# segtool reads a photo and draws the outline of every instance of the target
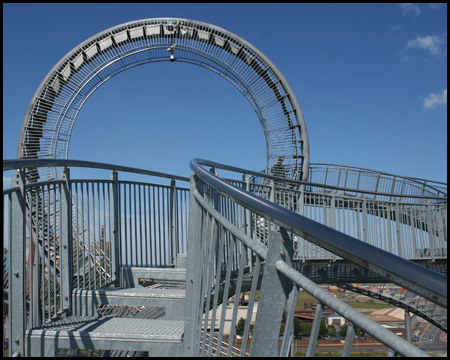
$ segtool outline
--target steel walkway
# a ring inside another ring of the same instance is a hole
[[[251,293],[249,309],[256,305],[261,318],[257,318],[255,332],[250,340],[250,328],[246,327],[242,348],[251,343],[250,355],[272,354],[287,355],[291,353],[292,338],[284,335],[282,345],[278,348],[278,335],[267,333],[264,328],[275,328],[280,318],[292,319],[299,287],[310,292],[323,304],[344,315],[350,323],[364,329],[396,352],[409,356],[424,354],[387,331],[381,329],[319,288],[314,282],[337,280],[342,287],[345,281],[372,282],[386,279],[416,293],[415,308],[407,298],[387,298],[381,294],[365,291],[366,295],[383,300],[421,316],[446,331],[446,277],[373,246],[362,238],[358,240],[277,205],[273,201],[282,203],[286,196],[277,196],[274,185],[222,179],[201,168],[206,165],[213,167],[213,173],[220,169],[231,170],[229,166],[200,160],[193,168],[196,174],[191,180],[191,190],[179,188],[172,181],[170,186],[119,181],[115,171],[110,180],[71,180],[68,167],[60,180],[33,184],[23,184],[24,174],[17,173],[17,186],[4,190],[4,201],[9,204],[8,217],[17,219],[9,223],[10,239],[24,239],[12,247],[4,268],[4,306],[14,302],[7,319],[9,330],[7,336],[10,351],[27,355],[55,355],[66,349],[83,349],[111,355],[126,351],[153,356],[201,354],[210,355],[221,353],[230,356],[240,352],[223,341],[234,333],[237,320],[237,306],[232,315],[230,335],[224,334],[226,314],[220,308],[231,296],[245,292]],[[22,228],[26,223],[20,209],[26,209],[27,214],[40,214],[40,219],[32,226],[37,235],[31,237],[32,243],[41,246],[32,246]],[[428,266],[446,273],[446,264],[436,256],[429,258],[424,252],[417,262]],[[314,193],[305,189],[289,188],[290,198],[305,199]],[[428,228],[420,228],[437,242],[442,230],[436,230],[436,223],[427,222]],[[306,257],[300,239],[324,250],[307,253],[318,255]],[[27,160],[4,162],[4,168],[30,166]],[[66,166],[96,166],[92,163],[64,160]],[[125,171],[124,167],[102,164],[101,168]],[[42,197],[36,201],[25,202],[37,194],[39,188]],[[50,201],[52,192],[59,194],[57,203]],[[46,160],[44,166],[51,162],[63,164],[60,160]],[[349,244],[339,249],[335,244],[341,242]],[[54,229],[51,234],[46,228],[49,223]],[[206,330],[217,329],[213,337]],[[154,210],[166,208],[159,216]],[[306,207],[318,205],[302,201]],[[444,198],[439,197],[441,212]],[[31,167],[40,167],[35,159]],[[239,174],[252,171],[240,169]],[[261,297],[255,302],[257,292]],[[312,344],[309,353],[315,351]]]

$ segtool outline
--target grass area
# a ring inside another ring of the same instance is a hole
[[[362,308],[379,309],[390,308],[395,307],[391,304],[374,302],[364,301],[348,301],[346,303],[354,308]]]
[[[359,309],[371,309],[376,310],[386,308],[392,308],[393,305],[361,295],[354,294],[346,303],[354,308]],[[304,291],[301,291],[298,298],[296,308],[298,310],[305,308],[305,303],[309,303],[316,304],[317,300],[311,295]],[[338,292],[333,292],[330,294],[336,295],[337,298],[342,298],[346,296],[352,295],[352,293]]]
[[[305,307],[305,303],[311,303],[316,304],[317,302],[317,301],[313,296],[309,294],[304,291],[301,291],[299,294],[296,307],[297,310],[306,308]]]

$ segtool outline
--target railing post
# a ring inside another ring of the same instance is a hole
[[[322,320],[323,310],[322,304],[318,301],[317,303],[315,315],[310,337],[306,354],[306,357],[311,357],[314,355],[317,343],[318,335],[319,335],[320,325]]]
[[[397,248],[397,255],[401,257],[404,257],[403,253],[402,234],[401,236],[400,225],[400,220],[401,222],[400,215],[400,211],[399,200],[400,199],[396,198],[395,209],[396,222],[395,223],[396,228]]]
[[[173,264],[176,264],[176,258],[178,253],[177,244],[177,216],[176,218],[177,210],[177,205],[176,186],[176,182],[173,178],[171,181],[170,188],[170,201],[171,219],[170,223],[171,229],[172,251],[172,256]]]
[[[410,314],[408,310],[405,310],[405,333],[406,339],[410,344],[411,342],[411,321]]]
[[[427,229],[429,241],[429,245],[431,261],[434,262],[436,257],[436,240],[435,231],[431,215],[430,204],[429,200],[427,200],[426,203],[426,219]]]
[[[270,180],[270,185],[271,187],[269,200],[273,203],[275,203],[275,183],[273,179]]]
[[[367,202],[365,197],[363,197],[362,206],[362,224],[363,228],[362,235],[362,240],[366,243],[368,243],[368,219]]]
[[[350,355],[352,348],[355,335],[355,330],[353,324],[350,322],[348,322],[348,326],[347,333],[345,338],[345,342],[342,353],[342,357],[350,357]]]
[[[297,254],[297,260],[299,257],[302,262],[306,261],[305,239],[301,237],[297,235],[293,237],[297,239],[297,249],[295,249]],[[300,196],[299,207],[297,211],[300,215],[304,215],[304,205],[305,201],[304,199],[306,195],[305,192],[305,186],[303,183],[300,187]]]
[[[65,166],[60,175],[60,179],[64,181],[60,189],[60,210],[61,232],[61,272],[60,278],[61,280],[61,291],[62,297],[61,301],[62,309],[67,308],[71,314],[72,312],[72,304],[73,270],[72,272],[73,262],[73,257],[72,246],[73,242],[72,233],[72,193],[70,179],[70,170]]]
[[[112,181],[110,184],[109,201],[110,211],[109,209],[110,223],[110,228],[111,236],[110,234],[111,264],[111,281],[115,281],[117,285],[120,284],[120,236],[118,226],[119,228],[119,213],[118,180],[118,174],[115,170],[110,177]]]
[[[258,309],[253,336],[250,352],[250,356],[266,356],[277,357],[279,354],[279,333],[286,300],[290,294],[294,285],[292,281],[279,274],[275,266],[276,262],[280,260],[285,260],[290,266],[293,255],[293,250],[292,241],[284,229],[280,229],[280,231],[270,232],[269,246],[260,293]]]
[[[10,356],[17,354],[24,357],[24,336],[26,320],[25,285],[25,253],[26,235],[25,226],[26,222],[25,185],[25,179],[24,170],[21,169],[16,172],[12,182],[18,189],[11,195],[10,212],[11,216],[10,220],[11,224],[9,242],[10,259],[9,272],[9,291],[8,295],[9,305],[9,330]]]
[[[189,357],[198,356],[196,340],[197,327],[196,326],[199,314],[200,294],[200,277],[195,275],[198,271],[197,267],[201,265],[197,258],[197,253],[200,248],[201,234],[200,223],[201,219],[200,208],[194,195],[195,191],[197,191],[196,176],[192,174],[190,182],[189,217],[187,244],[186,279],[186,292],[185,315],[184,350],[184,355]]]

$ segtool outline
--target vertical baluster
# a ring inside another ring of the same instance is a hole
[[[169,223],[170,227],[171,249],[171,258],[174,265],[176,262],[176,257],[178,253],[177,246],[177,220],[176,222],[177,216],[177,204],[176,181],[172,178],[170,186],[170,195],[169,199],[170,203],[170,219]]]
[[[319,332],[322,319],[323,312],[323,308],[322,304],[318,301],[316,306],[316,310],[312,327],[310,337],[306,354],[306,357],[311,357],[314,355],[318,339]]]
[[[72,269],[73,263],[72,240],[72,195],[70,177],[70,173],[68,168],[64,168],[60,175],[60,179],[64,181],[60,186],[60,221],[61,225],[60,240],[60,249],[61,253],[60,262],[60,274],[61,300],[62,308],[67,308],[71,313],[72,309],[72,301],[73,273]],[[55,310],[56,308],[56,297],[55,299]]]
[[[342,357],[349,357],[351,352],[353,343],[355,336],[355,330],[353,324],[350,322],[348,322],[347,334],[346,335],[345,342],[342,353]]]
[[[120,234],[118,229],[120,221],[119,222],[120,207],[119,200],[120,198],[119,193],[118,174],[115,170],[111,176],[110,190],[109,195],[109,209],[110,221],[109,219],[111,237],[110,235],[110,246],[111,268],[111,273],[112,275],[111,280],[117,282],[117,284],[120,284],[120,273],[119,271],[121,263],[121,253]]]

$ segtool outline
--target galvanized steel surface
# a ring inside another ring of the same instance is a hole
[[[45,158],[67,158],[70,139],[74,124],[81,108],[92,93],[105,82],[122,71],[141,64],[163,61],[179,61],[195,64],[217,73],[233,84],[249,101],[260,121],[266,138],[266,168],[270,169],[280,156],[284,156],[289,178],[304,179],[308,176],[309,146],[306,126],[300,106],[289,84],[279,70],[264,54],[242,38],[224,29],[199,21],[174,18],[156,18],[130,22],[113,27],[95,35],[73,49],[56,64],[39,86],[30,104],[23,123],[19,141],[17,157],[26,159]],[[29,170],[28,180],[56,177],[55,169]]]

